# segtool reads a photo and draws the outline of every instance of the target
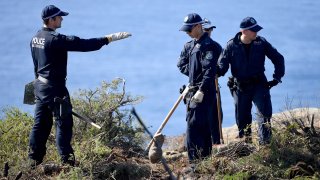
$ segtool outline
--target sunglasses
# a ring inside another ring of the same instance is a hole
[[[189,31],[186,32],[191,33],[194,27],[198,25],[199,24],[194,24],[196,25],[193,25]]]

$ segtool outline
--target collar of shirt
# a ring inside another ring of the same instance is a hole
[[[52,29],[47,27],[43,27],[42,30],[47,31],[55,31]]]

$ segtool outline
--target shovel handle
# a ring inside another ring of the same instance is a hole
[[[72,114],[78,118],[86,122],[95,127],[99,129],[101,129],[101,126],[100,126],[96,124],[90,120],[84,117],[77,113],[72,111]]]
[[[220,104],[221,100],[220,90],[219,88],[218,79],[216,76],[215,81],[216,90],[217,92],[216,91],[217,107],[218,117],[219,129],[220,139],[220,143],[224,144],[222,129],[222,123],[221,108],[221,102]]]
[[[162,131],[162,130],[168,121],[175,110],[183,98],[183,94],[181,94],[171,109],[167,115],[157,131],[156,132],[154,136]],[[150,151],[149,150],[154,140],[154,137],[149,143],[146,149],[146,151]]]

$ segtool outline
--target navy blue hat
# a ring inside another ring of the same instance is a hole
[[[70,13],[62,11],[60,9],[53,5],[49,5],[45,7],[42,11],[42,12],[41,16],[43,20],[44,20],[57,16],[66,16]]]
[[[203,29],[212,29],[217,27],[213,25],[212,25],[210,20],[209,20],[205,18],[203,19],[204,23],[202,25]]]
[[[194,13],[190,13],[192,14],[188,14],[184,19],[184,22],[182,28],[181,26],[180,31],[190,32],[191,31],[193,26],[197,24],[203,24],[204,22],[201,17],[198,14]]]
[[[262,27],[258,25],[256,20],[252,17],[247,17],[245,18],[244,18],[240,24],[240,28],[243,30],[250,30],[254,32],[257,32],[261,30],[262,29],[263,29]]]

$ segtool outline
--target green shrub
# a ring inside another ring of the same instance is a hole
[[[16,165],[20,164],[22,158],[26,157],[28,153],[28,143],[30,130],[32,126],[33,122],[33,118],[29,114],[22,112],[16,108],[8,108],[3,110],[3,116],[0,120],[0,162],[1,166],[4,162],[8,162],[11,165]]]
[[[126,94],[124,85],[120,88],[121,79],[117,79],[109,83],[103,82],[101,87],[94,90],[80,90],[72,99],[72,103],[75,111],[93,120],[97,124],[103,127],[99,130],[81,121],[77,121],[74,137],[76,140],[81,139],[88,139],[98,135],[99,139],[104,145],[113,146],[128,146],[139,145],[143,142],[141,141],[142,129],[135,127],[135,123],[132,122],[133,119],[129,110],[125,107],[139,103],[142,99],[142,97],[133,97]]]
[[[95,164],[108,156],[114,147],[118,147],[125,150],[134,147],[142,150],[141,146],[143,143],[143,133],[142,129],[136,126],[130,113],[128,107],[139,103],[143,97],[133,97],[125,93],[125,85],[121,79],[117,79],[109,83],[103,82],[101,87],[91,90],[79,90],[72,98],[73,110],[82,115],[89,118],[103,128],[98,129],[74,117],[73,139],[72,143],[79,166],[70,170],[70,172],[62,172],[58,178],[63,179],[77,179],[85,177],[92,177],[92,168]],[[29,134],[33,124],[33,117],[27,113],[25,113],[16,108],[8,108],[3,110],[0,121],[0,165],[8,162],[10,167],[9,176],[13,176],[22,170],[26,172],[28,151]],[[61,161],[55,146],[55,127],[53,126],[47,145],[47,153],[45,157],[44,162],[52,161],[58,163]]]

